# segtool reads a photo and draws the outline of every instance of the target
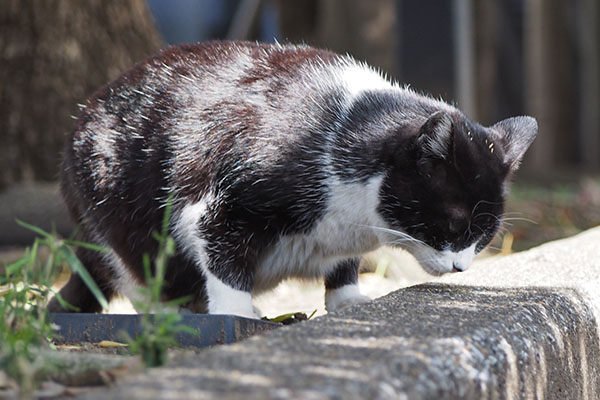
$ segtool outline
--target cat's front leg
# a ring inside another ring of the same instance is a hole
[[[355,304],[364,303],[372,300],[366,296],[360,294],[358,287],[358,271],[360,262],[360,258],[351,258],[338,263],[333,271],[325,277],[325,285],[326,289],[325,300],[325,305],[328,312],[334,311]]]
[[[255,253],[249,250],[249,244],[243,239],[244,235],[238,227],[219,221],[215,213],[211,213],[210,204],[202,202],[185,206],[182,210],[175,226],[175,236],[177,244],[187,256],[194,260],[196,266],[203,274],[207,302],[206,309],[209,314],[228,314],[241,316],[249,318],[261,319],[252,303],[252,293],[254,277],[254,265],[251,255]],[[188,282],[189,285],[195,285],[195,282]]]
[[[258,315],[257,310],[253,307],[251,291],[240,289],[234,287],[224,279],[220,277],[210,270],[210,268],[206,268],[204,272],[206,279],[206,290],[208,301],[208,314],[227,314],[236,315],[249,318],[260,319],[260,315]]]

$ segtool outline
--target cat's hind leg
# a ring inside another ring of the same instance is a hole
[[[351,258],[338,263],[332,272],[325,277],[325,285],[326,289],[325,300],[325,305],[328,312],[334,311],[351,305],[368,302],[372,299],[368,297],[360,294],[358,287],[358,271],[360,262],[360,258]]]
[[[68,282],[59,292],[61,298],[76,309],[68,308],[61,305],[56,296],[49,302],[48,309],[51,312],[74,312],[97,313],[102,311],[102,307],[92,292],[78,274],[72,273]],[[80,247],[75,250],[77,256],[100,289],[105,298],[109,301],[116,293],[111,269],[107,265],[104,257],[106,253]]]

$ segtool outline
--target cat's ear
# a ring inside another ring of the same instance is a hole
[[[522,158],[529,147],[535,138],[538,130],[537,122],[534,118],[526,116],[504,119],[491,127],[499,135],[504,151],[504,163],[513,170],[517,169]]]
[[[446,159],[450,151],[452,142],[452,121],[448,114],[443,111],[438,111],[430,116],[421,128],[417,140],[417,144],[425,156],[442,159]]]

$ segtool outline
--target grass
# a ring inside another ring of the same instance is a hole
[[[109,250],[92,244],[60,238],[37,227],[18,221],[20,225],[37,233],[38,237],[22,258],[6,266],[0,278],[0,369],[18,388],[20,398],[26,399],[33,398],[38,387],[47,377],[67,367],[59,364],[50,352],[54,347],[51,340],[56,336],[47,311],[48,301],[54,294],[63,307],[78,311],[76,307],[67,303],[51,287],[64,266],[81,277],[103,308],[108,309],[108,301],[73,251],[73,247],[82,247],[101,252]],[[135,305],[142,313],[142,333],[129,341],[129,348],[132,354],[139,354],[147,368],[166,364],[168,347],[175,344],[175,334],[184,331],[194,333],[191,329],[180,324],[181,317],[178,313],[158,311],[178,306],[189,299],[184,299],[163,303],[161,297],[168,260],[175,252],[174,240],[167,235],[171,211],[171,200],[168,200],[161,231],[153,234],[158,243],[158,254],[152,262],[147,254],[143,258],[147,287],[140,290],[144,299]],[[42,247],[47,256],[43,259],[40,255]]]
[[[168,234],[168,230],[172,207],[172,196],[167,202],[160,232],[154,232],[153,236],[158,241],[158,251],[154,261],[154,273],[152,273],[152,263],[148,254],[144,255],[143,263],[145,273],[146,287],[138,289],[143,300],[134,302],[136,309],[142,313],[142,332],[135,338],[128,338],[129,345],[132,352],[140,355],[145,367],[154,367],[166,364],[167,360],[167,351],[169,347],[176,345],[175,335],[180,332],[195,333],[193,329],[181,324],[182,316],[174,312],[165,312],[164,309],[175,308],[188,301],[190,298],[182,298],[167,302],[162,302],[162,291],[165,283],[164,278],[169,259],[175,254],[175,242]]]
[[[78,273],[86,283],[101,304],[108,305],[100,290],[74,253],[71,246],[81,246],[100,251],[105,249],[93,245],[69,240],[63,240],[34,226],[18,221],[20,225],[33,231],[40,235],[26,251],[24,257],[5,267],[5,271],[0,277],[0,354],[0,369],[19,386],[20,398],[31,398],[35,390],[48,374],[60,367],[52,360],[43,355],[42,349],[52,348],[51,340],[55,335],[48,317],[47,306],[49,297],[54,293],[64,307],[73,308],[52,291],[52,286],[63,265],[67,265],[73,273]],[[39,252],[45,246],[48,256],[42,262]]]

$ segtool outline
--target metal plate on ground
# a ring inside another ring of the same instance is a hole
[[[59,327],[56,332],[58,336],[56,343],[67,344],[83,342],[96,343],[107,340],[120,342],[125,340],[124,332],[134,339],[142,328],[142,315],[67,313],[50,313],[50,320]],[[176,335],[176,340],[180,346],[207,347],[215,345],[232,343],[262,332],[281,326],[281,324],[229,315],[185,314],[179,324],[187,326],[194,330],[194,334],[181,332]]]

